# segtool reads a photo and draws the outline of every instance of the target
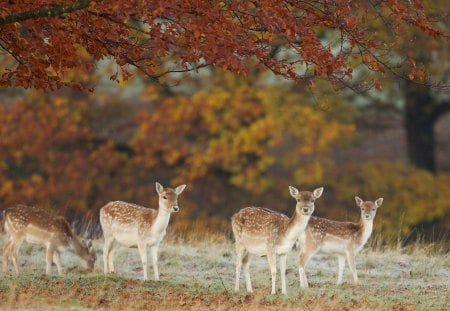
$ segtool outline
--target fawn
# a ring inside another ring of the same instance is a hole
[[[338,272],[337,285],[341,284],[345,262],[346,258],[353,277],[355,284],[358,283],[355,260],[355,256],[364,246],[372,233],[373,221],[378,208],[382,205],[383,198],[379,198],[375,202],[365,201],[356,196],[355,198],[356,204],[361,210],[361,217],[359,223],[343,222],[334,221],[317,217],[311,217],[306,229],[300,236],[298,243],[300,247],[299,262],[300,287],[308,287],[308,283],[305,271],[305,267],[308,262],[315,254],[319,252],[331,254],[336,254],[338,257]]]
[[[186,185],[180,185],[174,189],[168,188],[164,188],[160,183],[156,182],[156,188],[159,198],[159,209],[157,210],[120,201],[110,202],[101,208],[100,213],[100,222],[104,235],[105,240],[103,256],[104,262],[104,274],[114,272],[113,254],[118,243],[129,248],[137,245],[143,266],[144,280],[148,280],[147,273],[147,245],[150,245],[155,280],[159,280],[159,274],[157,264],[158,249],[161,242],[165,235],[171,213],[179,211],[178,201],[178,197],[183,191]]]
[[[247,207],[234,214],[231,219],[232,228],[236,242],[236,272],[235,291],[239,291],[239,283],[241,267],[243,263],[247,291],[252,293],[252,288],[249,270],[251,254],[267,257],[270,268],[272,280],[272,288],[271,293],[275,295],[276,267],[277,254],[280,256],[280,269],[282,289],[282,294],[287,294],[285,276],[287,254],[291,251],[294,244],[301,232],[305,230],[306,226],[315,207],[314,203],[316,199],[320,197],[323,191],[323,187],[315,189],[313,192],[305,191],[299,191],[295,188],[291,186],[289,188],[291,196],[295,198],[297,202],[295,210],[292,217],[290,218],[283,214],[265,208],[257,207]]]
[[[9,239],[5,244],[3,252],[3,269],[6,273],[9,257],[12,257],[12,261],[17,275],[19,272],[19,266],[17,260],[17,255],[24,240],[29,243],[45,245],[47,250],[46,257],[46,274],[50,273],[52,262],[55,261],[59,275],[63,275],[60,256],[60,252],[67,249],[71,250],[82,259],[89,269],[93,268],[96,259],[96,255],[92,245],[92,241],[86,242],[75,235],[70,226],[64,218],[60,217],[54,216],[45,210],[39,208],[20,205],[8,208],[3,213],[5,231],[9,235]]]

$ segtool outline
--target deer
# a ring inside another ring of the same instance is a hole
[[[279,255],[281,280],[282,294],[287,295],[286,282],[285,278],[287,254],[291,251],[299,235],[304,231],[311,216],[315,208],[314,202],[322,195],[323,187],[317,188],[313,192],[307,191],[300,191],[293,186],[289,186],[290,195],[297,201],[295,210],[291,218],[281,213],[262,207],[247,207],[242,209],[231,217],[232,230],[235,238],[236,256],[236,268],[235,291],[239,292],[239,284],[241,268],[243,264],[247,292],[253,293],[249,269],[252,255],[263,256],[267,256],[268,261],[270,268],[272,285],[271,294],[275,294],[276,290],[276,280],[277,258]]]
[[[337,285],[342,284],[343,273],[346,259],[353,276],[354,283],[358,285],[358,278],[356,269],[355,258],[356,254],[362,249],[372,234],[373,223],[377,210],[383,204],[383,198],[380,198],[375,201],[364,201],[356,195],[355,197],[356,205],[361,209],[361,215],[359,223],[333,221],[328,219],[312,216],[305,231],[301,233],[297,244],[300,248],[299,259],[299,269],[300,287],[304,288],[309,286],[305,272],[305,268],[309,260],[317,253],[333,254],[338,256],[338,268]]]
[[[46,274],[50,274],[52,263],[56,264],[57,270],[59,275],[63,275],[63,270],[61,262],[60,253],[67,250],[71,251],[77,255],[88,269],[93,269],[96,259],[96,254],[90,239],[88,242],[79,238],[74,232],[66,220],[60,216],[55,216],[46,210],[41,208],[33,207],[22,205],[7,208],[3,211],[4,225],[5,232],[10,236],[4,246],[3,253],[3,271],[7,272],[8,261],[11,256],[16,274],[19,274],[19,266],[17,256],[24,240],[31,244],[38,244],[46,246]]]
[[[174,189],[170,188],[164,188],[160,183],[156,182],[156,190],[159,197],[159,206],[157,210],[121,201],[116,201],[110,202],[101,208],[100,213],[100,222],[103,232],[105,241],[103,250],[104,270],[105,274],[115,272],[114,263],[114,252],[119,244],[128,248],[137,246],[141,259],[143,267],[144,280],[148,280],[147,269],[147,244],[150,248],[151,256],[152,260],[155,280],[159,281],[159,273],[157,264],[158,260],[158,252],[159,246],[166,233],[171,214],[179,211],[178,200],[178,196],[182,193],[186,186],[185,184],[179,186]]]

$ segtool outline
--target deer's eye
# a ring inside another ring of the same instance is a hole
[[[373,213],[375,210],[375,208],[372,208]]]
[[[167,197],[165,196],[162,197],[164,198],[162,199],[167,200]]]

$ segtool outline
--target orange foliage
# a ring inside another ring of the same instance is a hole
[[[18,101],[11,105],[0,105],[0,155],[0,198],[4,206],[17,203],[46,205],[60,209],[62,213],[71,212],[79,212],[90,208],[93,183],[99,184],[106,173],[117,165],[117,160],[113,152],[113,145],[109,142],[96,147],[94,134],[87,124],[87,113],[89,107],[86,102],[80,101],[71,104],[67,98],[57,96],[44,98],[39,94],[30,93],[27,101]]]
[[[76,68],[88,74],[92,72],[98,61],[109,56],[117,63],[117,70],[109,76],[112,80],[125,79],[131,75],[130,65],[156,79],[168,72],[186,72],[208,66],[215,66],[241,74],[248,74],[254,67],[267,69],[286,78],[296,80],[323,78],[336,82],[351,78],[355,60],[378,72],[384,72],[385,61],[380,55],[385,55],[386,44],[378,34],[368,29],[367,21],[377,21],[390,31],[413,26],[429,36],[449,36],[436,28],[428,18],[422,1],[417,0],[407,4],[402,0],[393,0],[376,2],[339,0],[333,1],[286,1],[190,1],[184,0],[146,1],[138,0],[94,1],[17,0],[3,2],[0,14],[0,27],[1,49],[8,55],[0,61],[0,86],[12,86],[31,87],[48,90],[66,85],[81,87],[82,81],[66,77],[67,72]],[[323,34],[328,31],[337,34],[331,41],[323,40]],[[274,45],[280,48],[282,56],[274,52]],[[362,59],[376,55],[372,61],[367,62]],[[396,35],[393,41],[402,37],[401,33]]]

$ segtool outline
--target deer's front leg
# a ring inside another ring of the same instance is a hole
[[[153,246],[150,249],[151,254],[152,258],[152,262],[153,266],[155,280],[158,281],[159,279],[159,273],[157,264],[158,262],[158,249],[159,245],[158,244]]]
[[[280,254],[280,269],[282,288],[282,294],[287,294],[286,283],[286,262],[287,256],[286,254],[282,254],[281,256]]]
[[[348,264],[353,276],[354,282],[356,284],[358,284],[358,278],[356,269],[355,256],[354,251],[352,250],[347,250],[346,253]]]
[[[272,287],[271,294],[275,294],[276,292],[276,270],[277,272],[276,265],[276,253],[274,252],[272,253],[268,253],[267,256],[270,268],[272,280]]]
[[[345,263],[345,257],[340,255],[338,257],[338,272],[337,285],[340,285],[342,282],[343,274]]]
[[[46,261],[46,274],[50,274],[51,270],[51,266],[53,261],[54,247],[52,243],[50,242],[48,242],[46,246],[47,246]]]
[[[147,255],[146,244],[142,242],[139,242],[138,244],[138,248],[140,255],[143,267],[144,279],[144,280],[148,280],[147,267]]]
[[[55,249],[53,259],[57,267],[58,273],[61,276],[63,273],[61,261],[60,254],[57,250],[56,250]]]

